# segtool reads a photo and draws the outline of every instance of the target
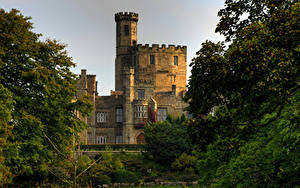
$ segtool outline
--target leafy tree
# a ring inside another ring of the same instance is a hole
[[[290,104],[285,105],[280,116],[273,121],[267,126],[263,127],[253,135],[250,140],[246,142],[237,138],[223,138],[219,137],[217,141],[209,145],[206,152],[199,153],[197,167],[200,172],[201,177],[200,182],[207,184],[211,183],[223,187],[234,185],[261,187],[273,187],[275,186],[282,187],[286,186],[291,187],[300,183],[300,172],[299,167],[300,159],[299,148],[300,144],[299,140],[300,136],[299,123],[300,125],[299,114],[299,106],[300,92],[289,99]],[[262,124],[277,116],[277,111],[266,115],[261,121]]]
[[[226,0],[224,8],[219,11],[218,15],[220,18],[220,22],[218,23],[215,31],[218,32],[226,37],[226,41],[231,41],[231,40],[240,36],[242,30],[253,23],[263,22],[262,23],[269,21],[272,15],[276,14],[281,10],[289,10],[296,1],[294,0],[261,0],[257,1],[253,0]]]
[[[146,150],[153,156],[154,160],[160,164],[168,166],[169,165],[184,152],[190,152],[191,148],[187,138],[187,132],[185,124],[185,118],[182,118],[175,121],[169,116],[167,121],[162,122],[150,123],[146,125],[144,130],[145,134],[146,146]]]
[[[11,93],[14,104],[11,121],[9,123],[13,127],[12,132],[8,139],[11,142],[5,147],[4,152],[6,159],[6,165],[10,167],[11,172],[14,177],[14,182],[18,182],[33,184],[44,180],[49,173],[48,166],[56,157],[68,157],[73,140],[86,125],[81,120],[77,118],[74,112],[76,111],[80,112],[84,115],[88,115],[91,107],[86,98],[79,99],[75,102],[71,102],[77,92],[75,87],[76,77],[69,69],[75,65],[65,50],[65,45],[60,44],[54,40],[40,41],[41,34],[32,32],[33,24],[29,21],[30,17],[25,17],[13,8],[9,13],[1,9],[0,12],[0,83]]]
[[[299,67],[300,35],[299,29],[300,21],[299,13],[300,5],[297,1],[280,0],[248,1],[241,1],[226,0],[224,9],[219,12],[221,19],[215,31],[225,35],[227,41],[232,42],[226,47],[224,42],[214,43],[206,41],[191,63],[192,69],[192,75],[189,81],[189,88],[185,100],[191,105],[187,108],[193,115],[195,119],[189,123],[189,134],[193,142],[200,150],[199,154],[198,169],[204,183],[225,186],[230,186],[234,185],[262,187],[280,185],[292,185],[299,184],[299,180],[294,176],[299,177],[299,168],[296,167],[299,162],[299,122]]]
[[[13,101],[11,97],[11,93],[0,83],[0,186],[4,186],[2,185],[9,182],[11,178],[11,174],[8,167],[4,164],[5,159],[3,153],[3,148],[7,143],[7,138],[11,133],[11,127],[9,126],[9,122],[11,119],[11,115],[13,108]]]
[[[201,134],[204,140],[217,134],[230,135],[236,131],[240,132],[242,128],[245,136],[256,130],[257,121],[262,118],[265,114],[278,110],[278,116],[288,98],[294,94],[298,90],[297,80],[299,80],[299,70],[297,64],[299,57],[299,17],[296,13],[298,8],[298,4],[294,3],[293,8],[287,9],[280,6],[276,8],[264,23],[261,22],[253,23],[239,32],[239,37],[232,41],[229,47],[225,50],[224,44],[220,43],[215,44],[208,41],[204,43],[191,64],[192,68],[192,75],[189,81],[189,88],[187,93],[185,99],[189,104],[188,110],[192,113],[200,126],[205,126],[207,133]],[[202,114],[209,115],[213,108],[217,108],[217,118],[203,118]],[[227,130],[222,129],[225,123]],[[209,139],[206,143],[210,143],[213,139]]]

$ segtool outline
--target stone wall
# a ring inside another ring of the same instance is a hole
[[[172,85],[176,85],[176,95],[178,95],[182,92],[186,91],[186,54],[187,50],[186,46],[178,46],[170,45],[168,46],[164,45],[152,44],[152,46],[139,44],[136,49],[137,51],[136,74],[136,79],[138,83],[148,83],[154,85],[154,92],[172,92]],[[150,64],[150,55],[154,56],[154,64]],[[178,58],[177,65],[174,65],[174,59],[175,55]]]

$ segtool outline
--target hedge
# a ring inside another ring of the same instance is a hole
[[[105,151],[107,147],[113,150],[113,151],[124,150],[135,151],[139,151],[144,150],[145,144],[92,144],[88,145],[80,145],[80,150],[86,151],[84,150],[91,151]],[[78,146],[77,145],[76,150],[78,150]]]

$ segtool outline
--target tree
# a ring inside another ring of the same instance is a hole
[[[218,23],[215,31],[218,32],[226,37],[226,41],[230,41],[235,38],[238,38],[242,30],[253,23],[263,22],[267,22],[271,16],[277,13],[281,10],[289,10],[296,1],[294,0],[261,0],[257,1],[253,0],[226,0],[224,8],[219,11],[218,15],[220,18],[220,22]]]
[[[9,183],[11,178],[11,174],[8,167],[4,164],[5,160],[3,153],[3,148],[7,143],[7,138],[11,133],[11,127],[9,126],[9,122],[11,119],[11,115],[13,108],[13,101],[11,97],[11,93],[0,83],[0,186],[4,186],[2,184]]]
[[[0,11],[0,83],[11,93],[14,104],[10,124],[13,128],[12,133],[7,139],[11,142],[4,148],[4,152],[6,159],[6,165],[10,167],[11,172],[14,177],[14,182],[19,182],[31,184],[43,181],[48,174],[48,167],[55,158],[62,157],[68,157],[73,140],[82,129],[86,127],[86,124],[76,117],[75,111],[81,112],[85,117],[90,112],[91,106],[85,98],[79,99],[75,102],[71,102],[77,92],[75,87],[76,77],[69,69],[75,65],[65,50],[65,45],[60,44],[54,40],[40,41],[41,34],[32,33],[33,24],[29,21],[31,17],[25,17],[16,10],[13,9],[9,12],[5,12],[2,8]],[[52,142],[50,144],[48,137]]]
[[[299,179],[294,178],[292,174],[299,174],[299,170],[295,164],[299,164],[297,151],[299,144],[299,118],[295,118],[299,112],[299,65],[300,37],[299,27],[300,23],[299,14],[300,3],[293,1],[282,0],[278,1],[271,0],[257,1],[241,1],[226,0],[224,9],[220,10],[219,15],[221,19],[216,30],[225,36],[230,43],[225,48],[225,42],[214,43],[206,41],[191,63],[192,69],[192,74],[185,99],[190,104],[188,109],[194,116],[196,121],[189,123],[189,133],[194,144],[198,145],[200,151],[199,156],[198,167],[203,183],[223,186],[236,185],[247,186],[257,186],[292,185],[299,183]],[[215,108],[215,113],[209,113]]]
[[[169,116],[167,121],[161,122],[151,123],[147,123],[144,130],[145,134],[146,146],[146,151],[150,153],[153,157],[155,161],[163,165],[169,165],[184,152],[190,152],[191,148],[187,138],[187,133],[185,123],[185,118],[180,118],[174,121]]]

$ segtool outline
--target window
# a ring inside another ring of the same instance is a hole
[[[176,93],[176,85],[172,85],[172,95],[175,95]]]
[[[88,140],[92,140],[92,133],[90,132],[88,132]]]
[[[124,25],[124,32],[126,36],[129,36],[129,25]]]
[[[116,122],[123,122],[123,108],[116,108]]]
[[[116,136],[116,144],[118,144],[122,143],[122,136]]]
[[[136,106],[135,109],[135,118],[146,118],[147,116],[146,111],[147,113],[146,106]]]
[[[137,90],[138,92],[138,99],[144,99],[145,97],[145,90],[143,89],[139,89]]]
[[[137,64],[137,58],[138,57],[134,56],[134,61],[133,59],[134,63],[133,61],[135,67]]]
[[[97,122],[102,122],[100,123],[107,122],[107,112],[98,112],[97,115]]]
[[[165,108],[158,108],[158,121],[165,121],[167,116],[167,109]]]
[[[154,65],[155,63],[155,56],[154,55],[150,55],[150,64]]]
[[[176,65],[177,67],[178,63],[178,56],[174,56],[174,65]]]
[[[106,144],[107,140],[107,136],[97,136],[97,144]]]

